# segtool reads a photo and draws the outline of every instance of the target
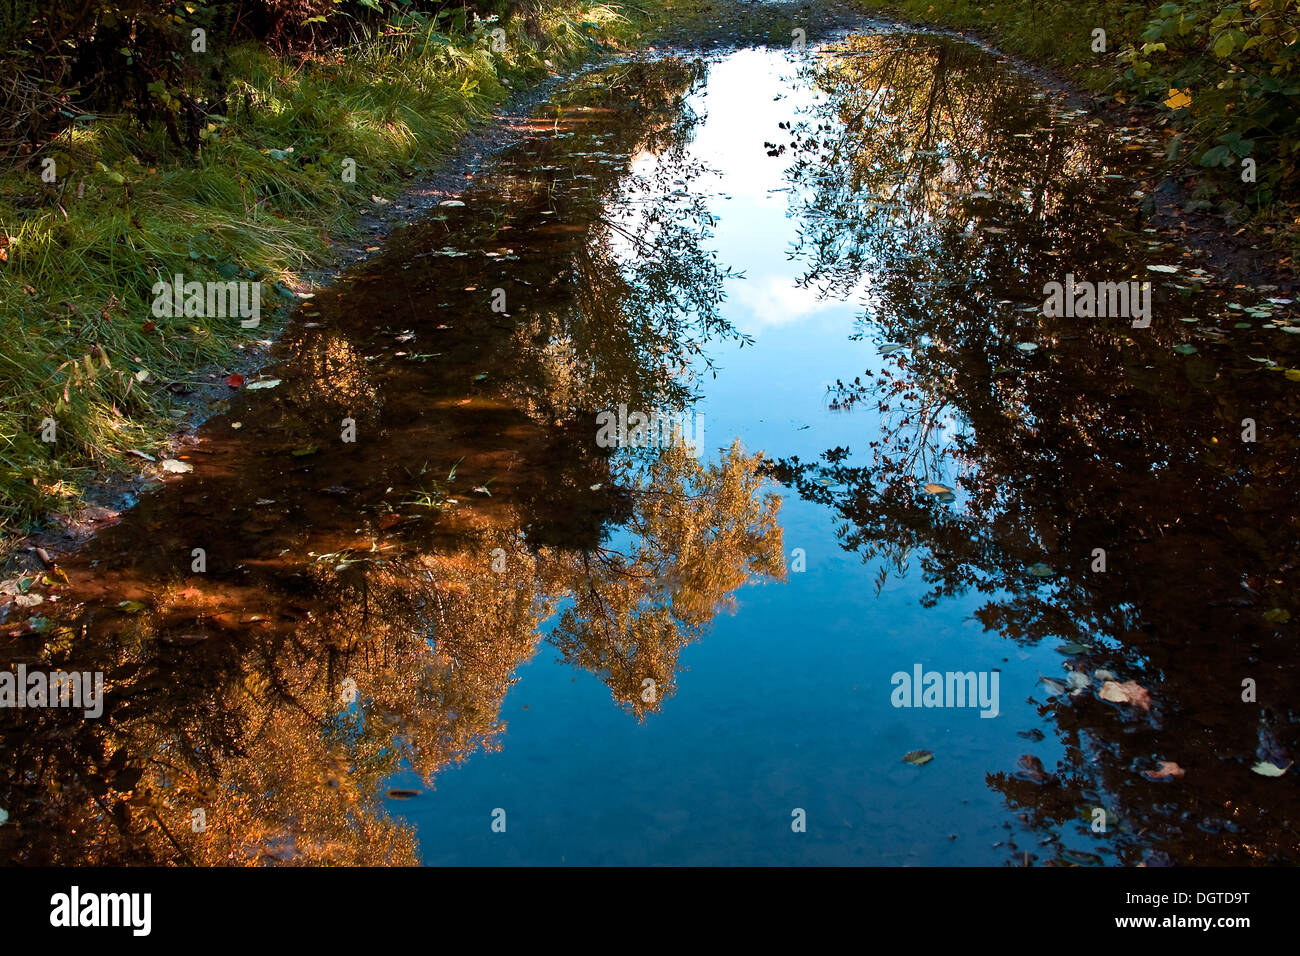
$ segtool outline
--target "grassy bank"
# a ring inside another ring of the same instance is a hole
[[[1223,212],[1273,237],[1276,248],[1300,261],[1300,52],[1300,0],[1184,0],[1166,4],[1151,0],[988,0],[854,0],[868,12],[886,10],[911,21],[974,32],[1003,51],[1058,71],[1079,85],[1127,104],[1141,103],[1154,111],[1156,122],[1169,128],[1168,166],[1191,190],[1190,212]]]
[[[0,483],[0,535],[9,540],[36,527],[42,515],[74,510],[86,486],[106,474],[153,467],[127,451],[157,453],[187,414],[174,397],[203,371],[232,368],[282,320],[299,273],[330,260],[329,237],[341,235],[380,196],[435,162],[508,94],[598,50],[634,39],[646,11],[576,1],[551,7],[534,22],[508,21],[493,47],[495,20],[448,31],[426,17],[381,26],[324,55],[276,55],[254,43],[225,52],[230,110],[207,118],[197,154],[178,146],[162,126],[111,114],[77,118],[22,169],[0,178]],[[257,328],[243,328],[239,317],[155,315],[154,283],[180,273],[186,282],[261,282],[263,311]]]

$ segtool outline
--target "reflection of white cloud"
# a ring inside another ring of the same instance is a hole
[[[752,204],[783,208],[787,201],[785,194],[768,192],[785,186],[784,171],[791,161],[789,156],[778,158],[768,157],[764,141],[786,142],[791,134],[777,127],[775,117],[756,124],[754,103],[759,100],[773,100],[784,95],[783,121],[796,121],[799,108],[808,106],[809,97],[803,84],[793,88],[785,80],[795,69],[782,55],[767,51],[751,50],[738,52],[710,68],[700,107],[708,116],[708,122],[698,129],[690,151],[715,169],[726,170],[725,183],[720,178],[717,183],[727,194]]]
[[[842,302],[821,299],[816,290],[796,286],[789,276],[769,275],[759,278],[743,279],[729,286],[729,300],[744,308],[745,315],[737,314],[740,310],[733,308],[728,309],[728,317],[741,328],[751,324],[760,327],[773,327],[796,322],[822,312],[843,310]]]
[[[690,157],[709,171],[683,185],[690,193],[708,196],[708,209],[715,217],[704,245],[717,251],[719,262],[748,277],[727,283],[728,298],[723,314],[742,332],[755,333],[818,318],[851,316],[870,282],[866,274],[844,300],[826,300],[814,289],[796,285],[807,264],[790,259],[791,184],[785,175],[793,156],[768,157],[765,142],[788,142],[792,133],[777,123],[796,124],[816,97],[806,84],[789,83],[795,68],[782,53],[749,49],[710,66],[705,88],[694,96],[693,108],[707,116],[687,148]],[[633,202],[614,205],[613,211],[635,234],[640,231],[641,219],[662,199],[640,195]],[[663,158],[645,151],[633,158],[632,173],[653,182],[656,172],[664,172],[673,186],[682,185],[672,168],[660,169]],[[618,260],[627,263],[647,253],[615,231],[607,239]],[[756,122],[755,102],[764,102],[761,122]],[[781,107],[767,107],[764,100],[782,102]]]

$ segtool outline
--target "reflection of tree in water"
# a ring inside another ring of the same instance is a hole
[[[73,722],[46,711],[23,723],[22,740],[10,752],[4,789],[26,846],[17,860],[59,862],[187,861],[210,864],[274,862],[381,864],[414,862],[414,834],[377,811],[380,783],[405,767],[431,781],[442,768],[487,748],[501,731],[500,709],[518,666],[536,653],[544,622],[562,599],[572,601],[549,639],[567,661],[599,675],[620,703],[642,717],[671,695],[679,655],[746,580],[783,573],[775,498],[761,493],[757,459],[737,449],[707,468],[677,449],[667,451],[639,478],[629,478],[631,547],[578,552],[524,547],[518,531],[500,527],[464,538],[458,550],[367,559],[340,572],[319,564],[309,568],[299,590],[265,595],[263,625],[237,644],[180,633],[153,612],[122,622],[94,665],[108,672],[112,708],[100,722]],[[204,617],[219,618],[228,608],[216,590]],[[189,823],[194,808],[205,808],[206,830],[194,833]],[[643,693],[646,677],[657,682],[654,696]]]
[[[596,172],[593,189],[571,191],[557,206],[559,220],[583,225],[564,246],[539,249],[538,274],[546,274],[551,297],[530,306],[531,320],[519,330],[537,352],[541,379],[522,399],[566,400],[565,408],[543,407],[537,411],[548,416],[610,408],[622,402],[632,408],[683,407],[692,399],[690,362],[711,366],[703,345],[712,338],[745,338],[720,314],[724,280],[731,275],[710,247],[712,222],[707,196],[688,188],[707,170],[687,156],[687,147],[701,119],[686,100],[704,80],[704,64],[674,62],[652,69],[628,67],[601,79],[601,89],[580,89],[568,95],[559,113],[566,116],[571,100],[585,106],[593,95],[609,96],[611,90],[625,90],[637,101],[636,112],[598,144],[595,156],[632,156],[632,169],[617,179]],[[526,202],[516,181],[513,196]]]
[[[834,406],[878,415],[880,431],[866,448],[832,448],[815,463],[788,458],[774,469],[781,479],[843,518],[842,545],[887,568],[916,563],[930,588],[927,605],[971,591],[989,596],[977,615],[986,627],[1021,643],[1059,638],[1077,645],[1065,659],[1080,694],[1033,690],[1067,749],[1054,773],[1004,772],[989,781],[1054,842],[1087,843],[1088,808],[1107,807],[1116,817],[1089,849],[1133,862],[1149,847],[1179,862],[1296,860],[1298,805],[1275,782],[1249,772],[1255,760],[1285,764],[1300,752],[1300,731],[1289,708],[1300,682],[1280,618],[1297,613],[1294,493],[1296,391],[1237,354],[1176,356],[1178,314],[1194,314],[1205,306],[1158,289],[1153,327],[1138,333],[1118,319],[1050,319],[1040,316],[1042,284],[1066,273],[1103,280],[1146,279],[1121,188],[1103,179],[1111,146],[1098,136],[1062,125],[1020,85],[998,78],[990,58],[933,39],[867,38],[816,72],[827,100],[797,133],[792,169],[804,229],[796,253],[807,265],[806,280],[836,295],[864,290],[863,332],[883,343],[881,368],[831,390]],[[1099,700],[1099,668],[1149,688],[1151,711]],[[1165,759],[1187,770],[1181,781],[1153,782],[1142,775]],[[1252,445],[1240,441],[1241,419],[1253,416],[1268,432]],[[959,498],[950,504],[922,488],[930,482],[955,486]],[[1033,850],[1067,862],[1092,860],[1077,850]],[[1245,677],[1259,683],[1259,704],[1241,701]],[[959,431],[940,440],[939,422],[952,413]],[[1105,571],[1094,570],[1097,549],[1105,550]]]
[[[622,169],[615,164],[581,166],[593,180],[529,184],[521,167],[494,186],[513,200],[509,222],[488,212],[466,221],[465,246],[488,242],[504,224],[523,231],[551,204],[566,217],[557,239],[519,250],[514,272],[539,290],[500,337],[485,331],[443,333],[443,362],[374,361],[409,321],[420,349],[444,313],[400,309],[427,287],[456,310],[477,281],[464,258],[418,259],[398,245],[398,261],[428,270],[358,272],[356,290],[319,296],[314,320],[291,341],[302,351],[271,400],[238,409],[248,447],[215,440],[193,482],[168,486],[98,539],[88,556],[135,558],[104,585],[91,567],[72,575],[87,603],[68,610],[28,663],[105,670],[109,705],[99,722],[56,711],[7,714],[0,802],[13,817],[0,832],[0,851],[10,860],[34,863],[409,863],[417,860],[414,832],[382,812],[382,785],[396,773],[410,769],[430,783],[442,768],[496,745],[502,703],[518,668],[547,639],[568,662],[603,679],[617,702],[642,719],[673,693],[678,657],[747,580],[783,574],[776,499],[762,490],[758,459],[736,446],[706,466],[676,448],[614,457],[596,445],[592,408],[670,398],[680,357],[727,330],[716,314],[722,271],[701,248],[709,235],[696,210],[644,217],[661,257],[650,272],[631,270],[605,248],[612,239],[601,214]],[[569,139],[530,143],[560,162],[568,151],[626,156],[630,148],[662,151],[668,169],[693,125],[680,107],[700,68],[668,61],[577,92],[564,109],[596,118]],[[346,413],[383,438],[381,458],[367,458],[337,444],[337,421]],[[209,573],[180,577],[171,554],[188,554],[193,541],[209,542]],[[492,493],[452,508],[452,491],[489,478]],[[481,367],[493,373],[466,406],[465,383]],[[149,607],[133,615],[115,607],[124,589]],[[568,255],[574,268],[553,282],[539,277]],[[459,461],[460,481],[429,461]],[[191,813],[202,808],[206,828],[193,830]],[[547,638],[545,622],[565,606]]]
[[[1011,254],[1035,254],[1024,242],[1003,243],[989,228],[1054,237],[1079,232],[1078,204],[1107,168],[1098,147],[1055,122],[1059,112],[1047,103],[1033,100],[1030,85],[1005,75],[989,56],[969,45],[932,36],[856,37],[847,40],[844,50],[813,69],[812,79],[826,96],[790,133],[794,160],[789,176],[801,186],[796,255],[809,265],[803,281],[843,297],[852,294],[876,258],[890,253],[913,259],[912,283],[955,282],[994,293],[1018,279],[1032,288],[1032,261],[1020,261],[1028,276],[1013,272],[943,273],[928,244],[936,240],[928,228],[940,220],[956,224],[971,245],[1007,246]],[[975,255],[971,267],[983,265]]]
[[[564,611],[551,638],[567,661],[598,674],[610,687],[616,700],[640,716],[658,709],[663,699],[673,693],[680,651],[699,638],[720,609],[732,607],[734,592],[752,578],[784,576],[781,534],[776,518],[780,500],[764,491],[757,457],[745,455],[737,442],[717,465],[701,466],[682,446],[672,446],[654,460],[632,486],[639,505],[624,529],[633,539],[626,553],[602,547],[576,561],[566,590],[575,602]]]

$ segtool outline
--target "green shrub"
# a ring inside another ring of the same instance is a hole
[[[1245,160],[1254,160],[1259,188],[1249,191],[1249,201],[1258,207],[1292,194],[1298,177],[1297,158],[1300,154],[1300,0],[1264,0],[1226,4],[1204,0],[1185,0],[1159,6],[1137,45],[1128,48],[1121,59],[1128,65],[1123,77],[1134,88],[1165,104],[1179,133],[1171,147],[1171,155],[1188,154],[1204,167],[1225,170],[1230,178],[1237,179]]]

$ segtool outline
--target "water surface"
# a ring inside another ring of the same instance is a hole
[[[1299,363],[1285,295],[1223,284],[1210,263],[1147,224],[1156,143],[1065,106],[980,49],[931,35],[854,35],[804,56],[764,49],[619,64],[580,76],[542,107],[472,188],[307,302],[278,346],[273,387],[240,392],[185,453],[190,464],[65,564],[69,586],[34,585],[46,603],[6,612],[10,665],[105,671],[110,690],[97,721],[59,710],[4,710],[1,846],[11,863],[1053,864],[1297,862],[1295,774],[1265,778],[1254,765],[1287,766],[1296,749],[1294,442]],[[1043,285],[1065,278],[1153,283],[1153,322],[1043,316]],[[618,408],[680,411],[702,427],[702,449],[601,447],[596,415]],[[922,670],[997,675],[997,707],[895,707],[893,675]]]

